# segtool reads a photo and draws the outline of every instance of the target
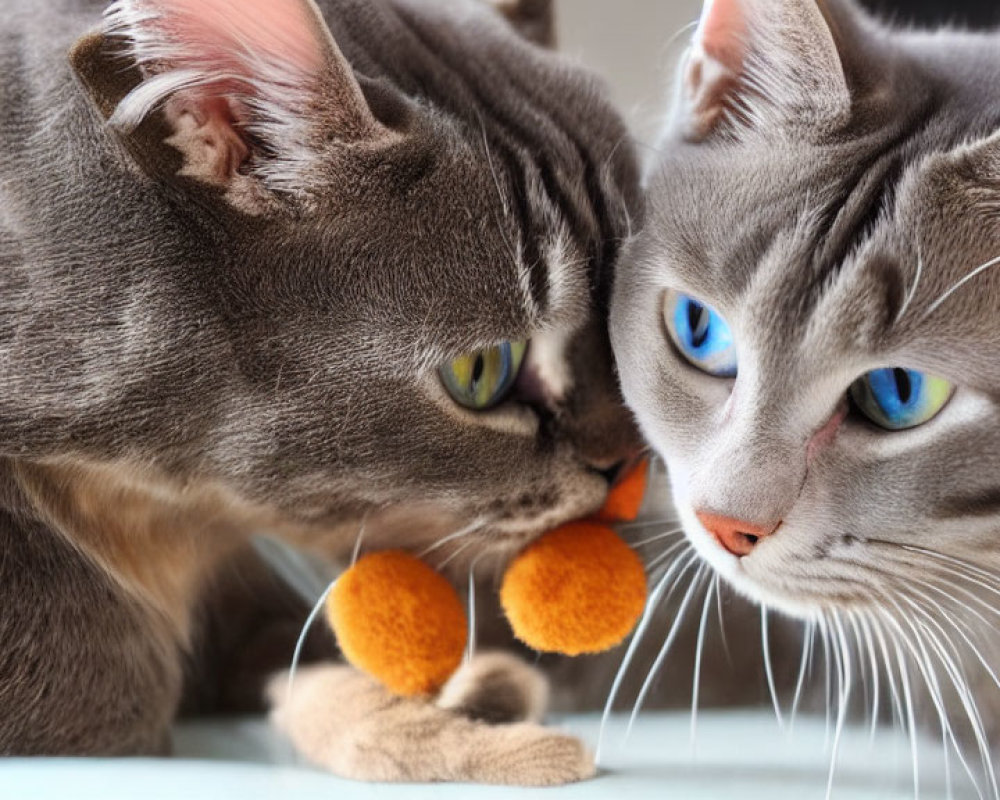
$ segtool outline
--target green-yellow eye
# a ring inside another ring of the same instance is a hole
[[[850,396],[857,408],[867,417],[881,427],[891,431],[911,429],[925,423],[939,414],[953,394],[955,386],[944,379],[917,371],[901,368],[886,368],[873,371],[860,378],[850,389]]]
[[[486,410],[500,403],[507,395],[514,383],[521,368],[527,344],[523,342],[505,342],[493,347],[459,357],[440,368],[442,382],[454,400],[464,407],[474,410]]]

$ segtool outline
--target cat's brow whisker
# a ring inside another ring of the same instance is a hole
[[[977,267],[951,287],[929,306],[920,320],[923,321],[932,314],[964,285],[986,271],[1000,264],[1000,255]]]
[[[918,289],[922,275],[923,269],[923,261],[921,249],[918,242],[917,263],[916,270],[913,282],[908,290],[907,295],[895,319],[893,324],[897,325],[905,316],[910,307]]]
[[[602,714],[597,746],[595,750],[595,763],[600,763],[606,726],[621,686],[633,659],[665,592],[667,592],[664,602],[668,601],[676,585],[669,583],[676,573],[683,574],[697,559],[697,555],[689,545],[688,549],[675,558],[658,581],[648,599],[642,616],[614,678]]]

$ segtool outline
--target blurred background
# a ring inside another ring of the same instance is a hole
[[[683,51],[689,35],[683,28],[697,20],[702,4],[699,0],[557,0],[560,48],[602,74],[609,82],[619,107],[627,114],[640,141],[653,144],[669,96],[672,68]],[[959,25],[989,26],[1000,25],[1000,0],[865,0],[865,5],[888,18],[907,23],[949,23]]]

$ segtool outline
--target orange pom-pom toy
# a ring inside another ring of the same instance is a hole
[[[410,555],[399,551],[387,551],[366,555],[338,579],[327,601],[327,614],[344,655],[354,666],[378,679],[393,692],[406,696],[432,693],[440,688],[460,664],[467,638],[465,611],[450,582],[425,563]]]
[[[536,650],[574,655],[599,652],[616,646],[632,631],[642,613],[646,598],[646,580],[642,562],[605,522],[635,519],[645,490],[646,466],[644,462],[612,490],[597,520],[572,522],[541,537],[515,558],[508,568],[500,592],[501,603],[517,637]],[[466,616],[457,594],[448,581],[419,559],[401,552],[389,551],[365,556],[338,579],[327,600],[327,614],[346,658],[355,666],[381,681],[389,690],[402,695],[429,694],[440,689],[460,663],[467,641]]]
[[[537,650],[574,655],[600,652],[618,645],[633,629],[641,615],[646,602],[646,580],[643,565],[631,548],[610,528],[600,523],[583,521],[568,524],[541,537],[518,556],[507,569],[501,588],[501,603],[516,636],[527,645]]]

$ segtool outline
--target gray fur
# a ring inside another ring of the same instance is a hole
[[[308,120],[310,167],[306,184],[269,183],[261,177],[284,157],[281,141],[251,141],[248,169],[232,177],[249,195],[179,174],[180,154],[168,145],[171,106],[163,106],[132,132],[112,129],[105,120],[145,74],[121,54],[122,40],[86,34],[100,27],[102,2],[2,0],[0,42],[0,588],[4,608],[0,654],[0,753],[145,753],[160,747],[180,696],[180,670],[204,651],[205,615],[198,606],[233,559],[246,558],[248,536],[263,529],[331,556],[350,551],[363,523],[366,547],[422,546],[476,521],[465,555],[508,552],[543,530],[601,506],[608,487],[604,471],[636,453],[636,434],[620,403],[604,324],[611,263],[638,210],[636,169],[623,126],[595,79],[524,40],[488,4],[393,0],[322,0],[319,5],[343,59],[333,53]],[[547,336],[565,344],[548,364],[531,355],[512,399],[491,412],[473,415],[448,399],[435,372],[445,360],[500,340]],[[349,119],[375,121],[340,131]],[[569,377],[553,387],[553,371]]]
[[[647,438],[666,458],[678,513],[693,545],[714,568],[751,599],[808,619],[855,619],[877,620],[891,637],[930,640],[937,619],[958,649],[993,743],[1000,695],[964,640],[969,636],[995,665],[996,633],[983,631],[984,620],[993,621],[1000,566],[1000,358],[1000,269],[985,268],[961,282],[1000,254],[1000,41],[995,33],[898,31],[865,15],[848,0],[737,0],[754,21],[747,70],[730,85],[719,117],[700,117],[690,95],[692,55],[683,67],[676,105],[648,177],[647,227],[626,248],[615,285],[611,329],[625,394]],[[898,366],[931,372],[958,384],[957,392],[939,417],[912,431],[887,434],[847,408],[847,388],[870,369]],[[712,378],[691,367],[676,353],[664,329],[664,291],[686,292],[718,309],[734,330],[741,372],[735,381]],[[696,509],[781,527],[741,560],[724,552],[694,517]],[[942,659],[928,644],[953,721],[962,729],[964,713]],[[831,441],[816,434],[846,410]],[[924,682],[913,658],[910,678]]]

